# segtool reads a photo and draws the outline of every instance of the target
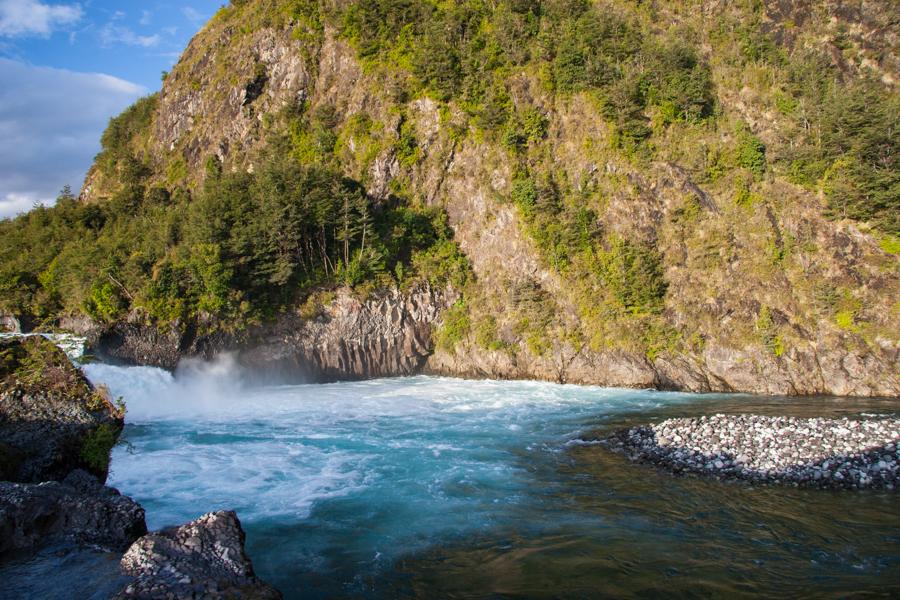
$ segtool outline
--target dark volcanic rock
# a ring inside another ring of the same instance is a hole
[[[240,363],[253,371],[274,373],[290,379],[318,382],[415,374],[423,366],[432,349],[431,328],[439,322],[441,313],[454,299],[453,295],[424,286],[407,292],[387,289],[361,301],[346,290],[341,290],[314,316],[303,316],[297,311],[284,313],[272,322],[252,326],[243,331],[230,333],[216,327],[214,333],[202,333],[200,327],[177,324],[161,329],[156,324],[146,324],[138,314],[101,332],[81,328],[80,332],[88,336],[90,352],[110,361],[150,365],[174,370],[182,358],[193,357],[209,359],[223,352],[236,352]]]
[[[132,545],[121,560],[122,571],[136,578],[116,597],[120,599],[216,598],[281,599],[281,594],[255,576],[251,563],[244,551],[245,536],[236,514],[230,510],[207,514],[194,521],[181,526],[146,535]]]
[[[40,336],[0,340],[0,479],[21,482],[37,482],[62,479],[74,469],[85,469],[105,481],[107,473],[109,451],[121,432],[123,421],[121,411],[112,405],[105,389],[95,389],[59,348]]]
[[[725,479],[740,479],[754,482],[792,484],[800,486],[835,489],[875,489],[894,490],[900,482],[900,419],[874,418],[859,420],[816,418],[807,419],[750,415],[717,415],[709,417],[671,419],[655,424],[617,431],[600,442],[614,451],[625,454],[633,461],[657,465],[677,473],[691,473]]]
[[[75,470],[61,482],[47,482],[39,484],[26,484],[0,482],[0,553],[31,548],[51,542],[66,540],[81,544],[93,544],[120,551],[146,532],[143,508],[128,497],[120,495],[117,490],[101,485],[97,479],[84,471]]]

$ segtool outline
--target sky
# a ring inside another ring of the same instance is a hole
[[[173,66],[190,39],[226,0],[188,0],[176,3],[163,0],[127,1],[95,0],[0,0],[0,218],[11,217],[40,203],[50,205],[66,184],[77,194],[94,156],[100,150],[99,139],[109,120],[140,97],[160,89],[162,73]]]

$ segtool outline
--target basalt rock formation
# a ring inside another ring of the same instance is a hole
[[[105,389],[96,389],[54,344],[40,336],[0,340],[0,480],[35,483],[51,480],[61,480],[75,469],[84,469],[104,482],[107,475],[109,453],[124,425],[122,409],[113,403]]]
[[[174,370],[182,358],[195,357],[210,359],[223,352],[236,352],[241,364],[254,372],[277,375],[283,379],[317,382],[415,374],[421,370],[433,350],[432,329],[456,295],[450,290],[437,290],[424,286],[409,291],[385,290],[362,299],[345,289],[338,290],[332,300],[318,308],[315,315],[301,315],[299,311],[292,311],[278,316],[274,321],[249,327],[233,334],[216,328],[210,333],[199,332],[197,327],[174,324],[164,328],[148,323],[139,315],[105,328],[86,321],[68,322],[69,328],[88,336],[88,352],[108,361],[150,365]]]

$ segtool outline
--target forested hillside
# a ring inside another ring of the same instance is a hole
[[[162,328],[201,325],[204,333],[237,332],[288,313],[319,319],[338,289],[364,300],[385,290],[441,289],[451,303],[434,327],[435,352],[427,368],[440,373],[695,389],[733,389],[781,393],[900,394],[897,360],[900,325],[900,172],[896,163],[899,117],[896,3],[885,1],[594,2],[585,0],[432,1],[428,0],[247,0],[224,6],[190,44],[161,89],[112,120],[80,197],[65,192],[55,206],[0,223],[0,311],[52,326],[63,316],[85,315],[101,329],[126,320]]]

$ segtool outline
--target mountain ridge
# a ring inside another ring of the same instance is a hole
[[[129,252],[79,285],[83,298],[44,316],[84,311],[107,334],[125,320],[198,333],[269,326],[282,314],[322,313],[346,294],[364,299],[377,290],[447,289],[424,324],[435,329],[435,347],[423,368],[442,374],[713,391],[746,391],[783,394],[898,395],[898,270],[891,106],[896,106],[896,40],[881,4],[779,2],[694,5],[564,2],[441,3],[415,2],[267,2],[256,0],[225,6],[190,44],[156,97],[143,100],[112,123],[74,211],[131,211],[150,221],[187,215],[188,232],[171,223],[140,262]],[[317,208],[289,222],[280,218],[323,186],[344,203],[322,201],[335,233],[311,249],[312,227],[282,250],[291,223],[307,224]],[[56,283],[48,260],[33,275],[47,274],[32,298]],[[271,219],[242,231],[243,222],[271,212]],[[222,217],[224,224],[212,233],[195,234]],[[252,351],[239,333],[233,345]],[[285,202],[271,203],[286,185]]]

